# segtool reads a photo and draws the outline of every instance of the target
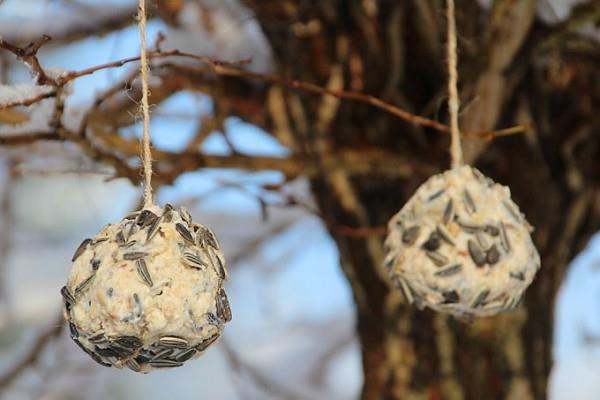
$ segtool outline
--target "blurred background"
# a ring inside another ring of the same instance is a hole
[[[339,248],[319,213],[322,203],[312,197],[310,179],[299,174],[291,178],[275,168],[258,171],[224,167],[196,168],[176,174],[174,181],[158,185],[157,202],[187,206],[196,220],[215,229],[228,258],[230,278],[226,285],[234,315],[221,340],[198,359],[181,368],[144,375],[98,366],[59,329],[61,300],[59,290],[66,280],[73,251],[83,238],[93,235],[106,223],[116,222],[140,203],[141,190],[116,167],[99,159],[72,140],[35,142],[26,146],[3,146],[0,140],[0,398],[5,399],[353,399],[360,398],[364,379],[361,348],[356,329],[356,312],[351,285],[341,269]],[[50,77],[133,56],[139,52],[139,36],[133,19],[137,1],[121,0],[0,0],[0,38],[22,46],[46,34],[54,39],[36,54]],[[162,31],[161,49],[173,49],[223,60],[253,59],[243,70],[261,74],[281,71],[272,40],[267,39],[252,7],[235,0],[181,0],[153,6],[146,37],[153,46]],[[598,399],[600,390],[600,239],[597,235],[569,267],[557,296],[549,393],[556,399]],[[154,148],[177,154],[191,147],[205,155],[286,158],[294,151],[283,135],[269,133],[247,118],[237,118],[235,104],[229,111],[215,105],[212,92],[182,88],[153,102],[151,131]],[[76,78],[65,86],[62,124],[76,133],[84,121],[93,121],[88,112],[98,97],[129,76],[138,65],[134,63]],[[0,137],[10,137],[45,131],[53,117],[56,98],[47,98],[29,106],[0,109]],[[0,51],[0,103],[23,99],[41,92],[30,71],[8,51]],[[544,0],[535,5],[536,24],[559,26],[569,19],[575,6],[586,1]],[[122,112],[131,120],[118,126],[119,136],[134,143],[141,130],[135,106]],[[595,14],[576,33],[599,41],[597,6]],[[119,101],[136,98],[135,89],[128,88],[107,112],[117,112]],[[482,16],[494,6],[493,1],[482,0],[476,3]],[[465,57],[469,57],[471,31],[462,36]],[[305,33],[316,27],[305,21],[291,28]],[[136,158],[130,154],[126,164],[136,171]],[[273,96],[272,92],[263,107],[274,107]],[[166,58],[153,61],[157,65],[174,61]],[[590,132],[597,147],[599,131]],[[440,7],[436,12],[443,15],[443,2],[432,2]],[[192,64],[192,60],[180,59],[180,65]],[[576,249],[581,251],[589,236]],[[159,161],[157,176],[163,172]],[[599,61],[597,47],[593,55]]]

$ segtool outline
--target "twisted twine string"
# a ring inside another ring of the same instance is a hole
[[[146,52],[146,19],[145,0],[139,0],[138,13],[138,23],[140,38],[140,64],[142,87],[142,92],[141,107],[143,115],[143,130],[141,156],[143,165],[144,189],[143,196],[145,208],[153,204],[153,196],[151,184],[152,174],[152,157],[150,145],[150,117],[148,95],[149,95],[148,82],[148,60]]]
[[[457,86],[458,75],[457,68],[457,43],[456,34],[455,5],[454,0],[447,0],[447,44],[448,74],[449,78],[448,83],[448,89],[449,97],[448,104],[450,117],[451,145],[450,149],[451,157],[451,164],[452,168],[460,167],[463,163],[463,158],[460,133],[458,121],[458,114],[460,105]]]

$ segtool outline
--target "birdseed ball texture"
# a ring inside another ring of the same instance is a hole
[[[469,166],[461,166],[433,176],[426,181],[400,211],[389,221],[389,234],[386,240],[386,257],[384,263],[389,270],[393,284],[400,289],[407,301],[420,308],[429,307],[435,310],[467,318],[493,315],[516,307],[540,266],[540,258],[530,236],[532,229],[511,198],[509,189],[492,181],[476,169]]]
[[[176,367],[199,355],[220,337],[224,323],[230,321],[231,315],[227,297],[222,285],[227,276],[224,258],[214,234],[208,228],[192,222],[190,214],[183,208],[176,210],[167,203],[164,209],[154,206],[130,214],[117,224],[108,224],[93,238],[84,240],[74,254],[72,269],[66,286],[61,289],[64,316],[69,325],[72,339],[98,363],[105,366],[126,367],[137,372],[148,372],[154,369]]]

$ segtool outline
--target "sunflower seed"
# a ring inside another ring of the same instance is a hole
[[[471,214],[477,211],[477,209],[474,202],[472,197],[469,191],[465,188],[463,192],[464,202],[465,208],[468,213]]]
[[[219,338],[220,334],[219,332],[215,332],[213,335],[199,343],[195,348],[198,352],[202,352],[204,351],[213,343]]]
[[[176,223],[175,227],[178,233],[187,241],[193,244],[195,244],[194,239],[191,233],[184,225],[180,223]]]
[[[135,359],[140,365],[147,364],[150,360],[151,358],[147,355],[149,354],[139,354]]]
[[[484,250],[488,249],[490,244],[489,243],[486,237],[481,231],[477,231],[475,234],[475,237],[480,247]]]
[[[506,230],[504,223],[501,222],[500,227],[501,240],[501,244],[503,248],[506,252],[510,252],[511,248],[511,247]]]
[[[95,344],[99,344],[106,343],[107,341],[107,339],[104,333],[104,332],[101,331],[87,338],[87,340],[91,343]]]
[[[87,247],[92,241],[92,239],[88,238],[87,238],[83,240],[76,250],[72,258],[72,262],[73,262],[84,252]]]
[[[94,361],[102,366],[107,367],[109,368],[113,366],[113,365],[108,362],[107,362],[94,353],[90,352],[89,354]]]
[[[125,249],[127,249],[132,247],[137,244],[137,241],[135,240],[133,240],[128,242],[122,246]]]
[[[115,345],[111,345],[105,349],[106,354],[113,354],[113,356],[119,359],[121,359],[126,358],[131,356],[135,350],[126,348],[122,346]]]
[[[480,231],[481,227],[472,223],[466,222],[461,220],[457,220],[457,223],[461,229],[467,233],[472,233],[470,234],[476,233],[479,229]]]
[[[77,345],[80,349],[81,349],[87,354],[96,362],[101,365],[107,367],[112,367],[112,365],[108,363],[103,360],[96,354],[87,348],[76,339],[72,339]]]
[[[460,298],[458,294],[455,290],[450,291],[442,292],[443,301],[442,304],[451,304],[458,303],[460,299]]]
[[[178,211],[179,214],[182,220],[188,224],[188,226],[192,225],[192,220],[191,216],[189,212],[185,207],[181,206]]]
[[[425,253],[428,258],[437,266],[439,267],[443,266],[449,262],[447,261],[449,261],[447,257],[437,252],[426,251]]]
[[[169,357],[174,353],[175,349],[173,348],[159,348],[160,350],[153,355],[150,360],[151,361],[155,361],[163,359],[167,359]]]
[[[99,238],[94,240],[91,244],[92,246],[96,246],[98,244],[109,240],[108,236],[103,238]]]
[[[131,222],[127,228],[127,226],[123,228],[124,231],[125,241],[128,242],[132,235],[136,232],[137,232],[138,228],[137,224],[135,222]]]
[[[150,274],[147,268],[147,264],[143,258],[141,258],[136,260],[136,268],[138,273],[141,278],[149,287],[153,287],[153,282]]]
[[[475,264],[476,266],[481,267],[486,263],[486,255],[483,251],[474,241],[470,240],[468,240],[468,251],[471,258]]]
[[[160,338],[159,338],[158,342],[161,346],[165,347],[180,348],[187,348],[189,345],[188,341],[180,337],[174,336],[164,336]]]
[[[184,263],[189,266],[193,268],[200,269],[205,269],[208,265],[207,263],[202,260],[199,256],[190,252],[184,252],[182,256]]]
[[[130,213],[123,218],[126,220],[134,220],[140,215],[140,211],[135,211]]]
[[[73,296],[71,292],[68,288],[67,286],[63,286],[60,291],[61,294],[64,300],[67,304],[74,305],[76,301],[75,297]]]
[[[198,244],[204,247],[208,245],[212,247],[216,250],[221,249],[215,235],[209,228],[203,227],[199,227],[197,237]]]
[[[142,347],[142,341],[138,338],[134,336],[120,336],[112,340],[113,342],[114,343],[125,348],[130,349],[137,349],[141,347]]]
[[[99,355],[103,357],[108,357],[121,358],[129,356],[129,352],[126,353],[122,351],[118,351],[112,350],[114,349],[110,347],[104,348],[97,346],[94,347],[94,352]]]
[[[153,223],[150,226],[148,230],[146,239],[147,243],[149,241],[155,236],[158,231],[160,227],[160,225],[163,219],[163,216],[160,217],[155,219]]]
[[[437,233],[438,233],[442,240],[443,240],[452,246],[455,246],[455,243],[447,229],[442,225],[438,225],[436,228]]]
[[[116,239],[115,239],[118,245],[121,246],[125,244],[126,242],[125,237],[123,231],[119,231],[116,236]]]
[[[396,287],[398,287],[402,293],[404,297],[404,298],[408,304],[412,304],[414,300],[411,289],[410,288],[404,279],[399,277],[395,277],[395,279],[394,279]]]
[[[77,328],[75,324],[73,322],[69,322],[69,326],[70,334],[71,338],[74,339],[79,337],[79,333]]]
[[[150,225],[155,222],[158,218],[158,216],[151,211],[149,210],[143,210],[137,218],[136,220],[136,224],[142,229]]]
[[[434,251],[438,249],[441,245],[440,240],[440,236],[436,231],[432,231],[429,237],[426,242],[423,243],[421,247],[426,250],[430,251]]]
[[[100,260],[96,260],[92,259],[90,263],[93,271],[97,271],[99,268],[101,264],[101,262]]]
[[[420,230],[420,226],[414,226],[406,229],[402,234],[402,242],[407,245],[413,245],[417,239],[419,235]]]
[[[95,274],[92,274],[87,278],[80,283],[75,289],[75,293],[74,293],[76,297],[89,288],[93,282],[94,278],[95,278]]]
[[[511,272],[509,273],[509,277],[515,279],[522,281],[526,280],[525,279],[525,275],[522,271],[520,272]]]
[[[149,255],[148,254],[147,252],[130,252],[128,253],[124,253],[123,255],[123,259],[125,260],[129,260],[131,261],[140,259]]]
[[[138,318],[141,316],[142,312],[142,307],[143,309],[141,302],[137,293],[133,293],[132,297],[134,302],[133,311],[134,318]]]
[[[232,318],[232,314],[229,302],[225,290],[222,288],[220,288],[216,299],[216,309],[218,317],[222,320],[226,322],[230,322]]]
[[[483,289],[477,296],[473,302],[472,305],[473,308],[477,308],[483,305],[490,293],[490,289]]]
[[[388,252],[388,253],[384,260],[384,267],[389,268],[387,269],[391,268],[394,264],[396,259],[397,254]]]
[[[210,312],[206,314],[208,323],[212,325],[218,326],[222,324],[222,322],[216,315],[211,312]]]
[[[519,306],[520,305],[523,298],[524,297],[521,296],[517,297],[509,298],[507,302],[505,303],[505,307],[508,309],[513,309]]]
[[[450,222],[453,216],[453,203],[452,199],[450,199],[447,204],[444,211],[443,216],[443,223],[446,225]]]
[[[440,277],[447,277],[452,276],[460,272],[462,268],[462,264],[456,264],[449,267],[440,270],[435,273],[434,275]]]
[[[183,362],[187,361],[194,356],[196,352],[196,348],[190,348],[180,353],[175,357],[175,361],[183,363]]]
[[[498,262],[500,258],[500,254],[496,246],[497,245],[492,245],[492,247],[487,251],[486,256],[486,260],[488,264],[493,265]]]
[[[445,191],[444,189],[441,189],[431,195],[428,199],[427,201],[430,202],[436,199],[442,195]]]
[[[491,236],[495,237],[498,236],[500,231],[499,230],[496,226],[490,225],[486,225],[484,229],[485,233],[486,233]]]
[[[150,360],[149,365],[154,368],[166,368],[179,367],[183,365],[183,363],[172,360],[163,359],[161,360],[151,361]]]
[[[227,277],[227,273],[225,267],[225,263],[220,253],[213,250],[214,249],[208,248],[208,253],[212,262],[213,267],[217,273],[218,276],[222,279],[226,279]]]
[[[141,368],[138,362],[134,359],[130,359],[132,358],[129,359],[125,361],[125,365],[133,371],[136,372],[140,372],[141,370]]]

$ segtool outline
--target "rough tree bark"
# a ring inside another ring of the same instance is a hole
[[[470,140],[465,145],[466,157],[490,177],[511,187],[513,196],[536,229],[533,237],[542,257],[542,267],[522,306],[512,313],[464,324],[448,317],[406,306],[398,293],[391,289],[381,266],[383,251],[381,236],[352,237],[330,230],[340,250],[341,264],[354,292],[365,379],[362,399],[545,399],[547,378],[551,365],[552,315],[553,301],[567,263],[599,225],[599,117],[592,111],[600,106],[600,84],[597,73],[600,51],[598,44],[570,34],[576,18],[600,11],[592,2],[576,9],[570,22],[550,28],[535,20],[535,0],[496,1],[490,10],[483,10],[476,1],[459,1],[458,15],[463,132],[479,132],[531,121],[535,125],[529,133],[492,141]],[[333,89],[350,89],[372,94],[424,115],[445,119],[444,2],[436,0],[402,1],[254,1],[248,0],[274,51],[277,74],[318,83]],[[404,123],[369,106],[325,97],[304,97],[293,91],[279,89],[268,94],[283,99],[282,115],[265,125],[282,140],[293,143],[294,150],[318,160],[331,149],[382,148],[428,164],[438,172],[448,167],[447,136]],[[372,174],[354,178],[325,166],[320,176],[312,180],[312,189],[329,226],[380,227],[394,214],[431,172],[415,166],[410,179],[392,179]]]

